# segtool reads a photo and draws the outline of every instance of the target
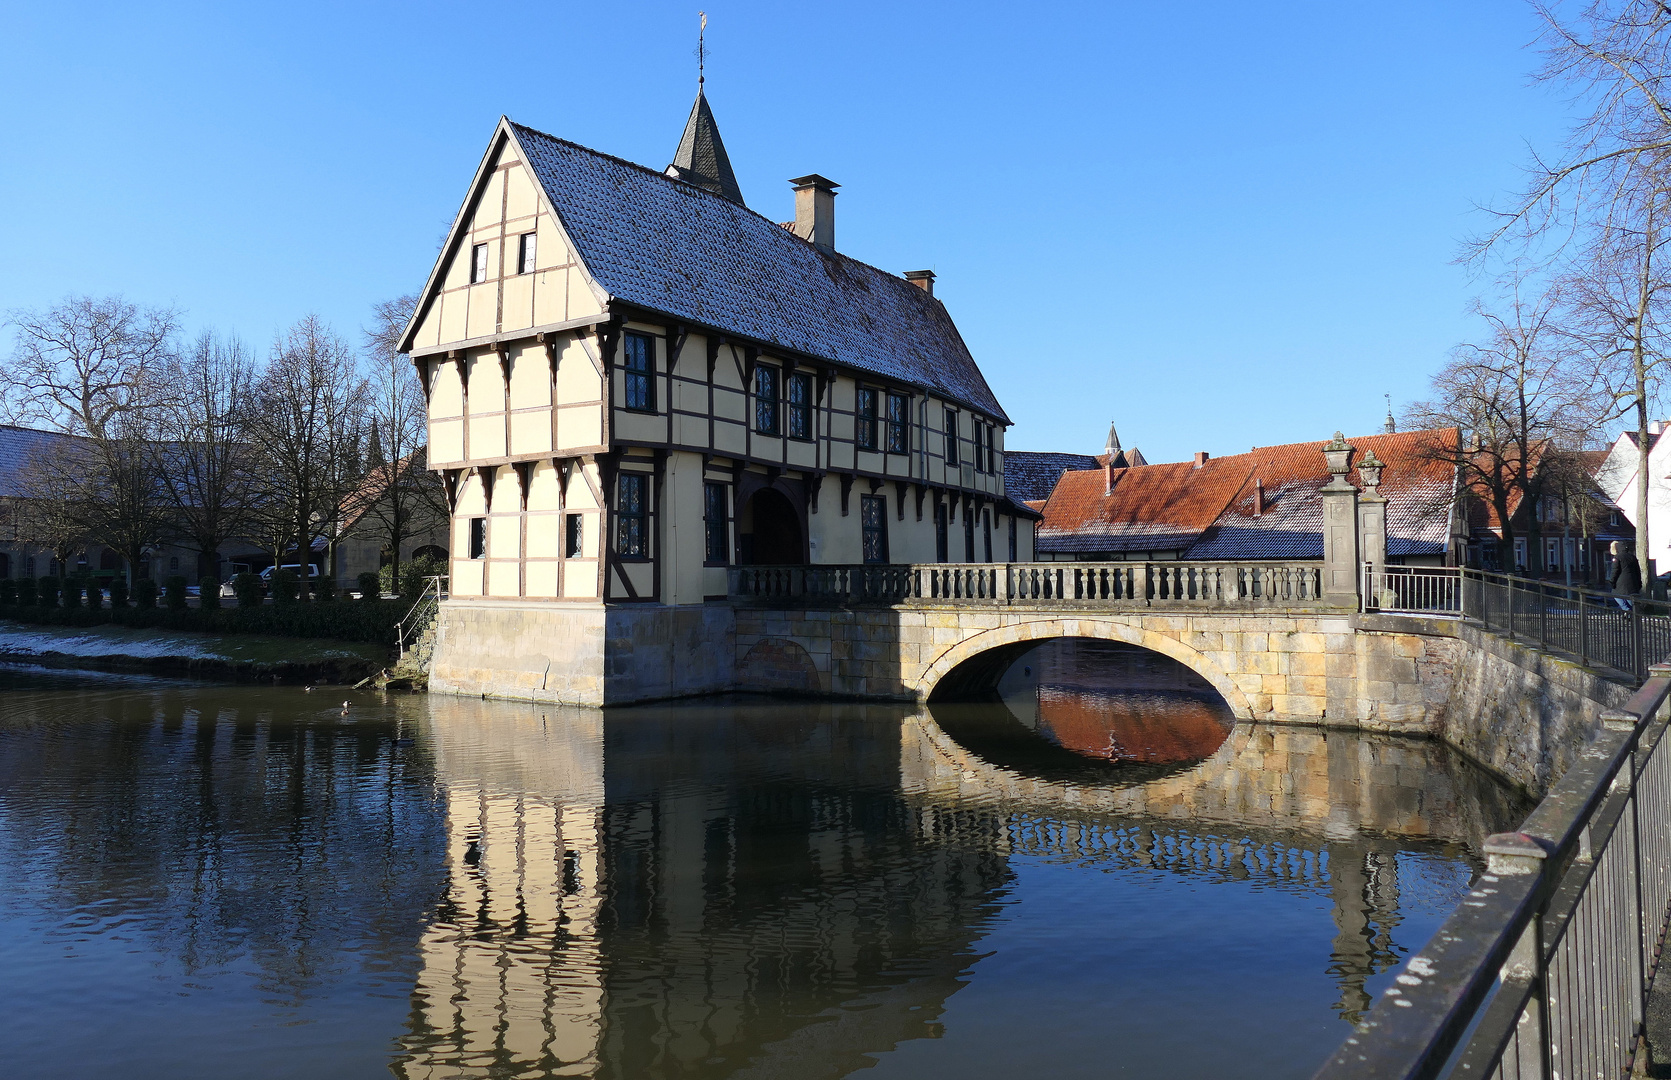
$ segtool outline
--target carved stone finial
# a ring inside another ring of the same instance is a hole
[[[1385,463],[1379,460],[1371,449],[1359,462],[1357,466],[1361,482],[1366,490],[1366,494],[1378,494],[1377,490]]]
[[[1344,477],[1349,468],[1349,462],[1353,447],[1346,442],[1341,432],[1337,431],[1333,439],[1322,447],[1329,472],[1338,479]]]

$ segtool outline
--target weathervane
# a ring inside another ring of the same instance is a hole
[[[699,42],[697,52],[699,64],[699,90],[705,81],[705,31],[707,23],[706,13],[699,11]]]

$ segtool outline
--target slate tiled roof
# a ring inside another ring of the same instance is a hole
[[[1009,497],[1018,501],[1029,502],[1047,499],[1060,476],[1067,471],[1097,468],[1098,459],[1090,455],[1066,453],[1006,451],[1004,457],[1004,489]]]
[[[81,437],[56,432],[0,425],[0,497],[24,497],[23,475],[30,463],[43,455],[61,454],[86,442]]]
[[[1004,422],[1009,422],[942,304],[904,279],[840,254],[824,252],[765,217],[713,193],[637,165],[513,123],[509,125],[586,269],[610,297],[661,313],[933,391]]]
[[[1120,552],[1169,550],[1191,559],[1322,558],[1320,488],[1329,481],[1319,442],[1260,448],[1248,453],[1209,460],[1198,468],[1190,462],[1116,469],[1113,492],[1105,494],[1105,473],[1101,469],[1066,474],[1046,505],[1036,544],[1042,552]],[[1388,498],[1388,556],[1441,555],[1446,549],[1454,484],[1450,465],[1428,460],[1419,449],[1434,438],[1455,439],[1454,430],[1359,437],[1348,440],[1354,447],[1352,480],[1356,482],[1355,464],[1371,449],[1385,464],[1380,491]],[[1264,485],[1264,506],[1259,516],[1254,515],[1255,483]]]

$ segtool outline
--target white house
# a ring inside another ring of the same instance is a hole
[[[1648,503],[1646,536],[1647,554],[1657,574],[1671,567],[1671,441],[1660,437],[1668,423],[1662,420],[1650,423]],[[1643,532],[1643,523],[1639,521],[1638,500],[1640,464],[1638,432],[1630,431],[1619,436],[1596,474],[1596,479],[1605,494],[1619,507],[1622,514],[1636,529],[1639,538]]]

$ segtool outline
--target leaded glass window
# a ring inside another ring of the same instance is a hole
[[[625,407],[632,410],[651,412],[655,411],[653,387],[654,362],[653,339],[647,335],[630,332],[624,335],[622,368],[624,373],[624,387]]]
[[[622,473],[619,478],[617,517],[618,530],[617,553],[624,558],[648,558],[647,532],[648,476],[635,473]]]

